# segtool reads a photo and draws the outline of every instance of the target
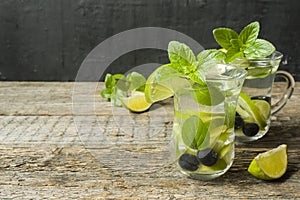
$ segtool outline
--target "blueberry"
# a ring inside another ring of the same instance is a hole
[[[239,129],[243,127],[244,126],[244,122],[243,118],[239,115],[237,114],[235,117],[235,123],[234,127],[235,129]]]
[[[197,157],[202,164],[207,166],[211,166],[215,164],[217,162],[218,158],[218,153],[213,150],[214,149],[208,148],[203,150],[198,151],[197,156]]]
[[[199,162],[199,161],[195,155],[189,154],[182,154],[180,157],[178,162],[181,168],[186,169],[184,170],[194,171],[198,169],[200,163]]]
[[[259,126],[255,123],[247,123],[249,124],[245,124],[242,130],[243,130],[243,133],[247,136],[255,136],[259,131]]]
[[[271,104],[271,97],[265,96],[254,96],[250,98],[253,100],[264,100],[270,104]]]

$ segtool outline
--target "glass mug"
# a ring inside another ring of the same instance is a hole
[[[172,134],[172,158],[175,160],[180,171],[189,177],[202,180],[207,180],[215,178],[225,173],[231,167],[234,157],[234,125],[236,105],[243,83],[246,77],[247,71],[239,67],[221,64],[215,66],[211,71],[206,74],[207,87],[203,87],[191,81],[181,77],[177,77],[177,80],[172,80],[173,84],[180,85],[179,89],[173,89],[174,93],[174,120]]]
[[[277,71],[283,55],[277,51],[268,57],[260,59],[249,59],[241,58],[234,61],[231,64],[239,66],[247,70],[248,74],[245,81],[238,101],[235,124],[235,132],[237,141],[245,142],[250,141],[254,141],[264,136],[269,130],[271,122],[271,116],[280,111],[284,107],[294,91],[295,82],[292,75],[285,71]],[[272,89],[275,77],[283,78],[281,84],[285,83],[286,88],[281,91],[281,96],[276,103],[271,103]]]

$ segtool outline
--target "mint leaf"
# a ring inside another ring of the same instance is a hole
[[[126,96],[126,91],[125,93],[124,89],[118,89],[117,85],[120,85],[120,80],[121,82],[125,75],[119,74],[112,75],[108,73],[105,77],[105,89],[102,90],[101,93],[102,98],[109,99],[107,100],[111,101],[114,106],[121,106],[120,98]]]
[[[243,29],[240,33],[238,37],[239,40],[244,44],[248,44],[253,42],[257,39],[259,32],[260,27],[259,22],[252,22]]]
[[[188,78],[189,78],[195,82],[200,85],[205,86],[206,84],[205,78],[204,71],[200,69],[201,70],[197,70],[189,74],[188,73]]]
[[[194,54],[190,48],[186,45],[182,43],[175,41],[171,41],[168,46],[168,53],[169,59],[172,64],[178,64],[174,66],[178,66],[187,68],[190,66],[195,66],[196,64],[196,59]]]
[[[196,72],[194,73],[196,77],[197,77],[201,80],[195,82],[200,84],[202,86],[206,86],[205,79],[205,71],[206,73],[209,69],[217,64],[223,63],[226,56],[224,52],[214,49],[210,49],[208,50],[204,50],[200,52],[197,56],[198,64]]]
[[[120,99],[127,96],[129,90],[133,90],[144,91],[146,80],[144,76],[136,72],[132,72],[125,77],[123,74],[116,74],[112,75],[108,73],[105,78],[105,89],[102,90],[101,93],[102,98],[108,99],[115,106],[122,106]]]
[[[213,35],[218,44],[223,48],[227,49],[231,47],[232,44],[231,44],[230,40],[232,39],[236,39],[238,38],[238,34],[233,30],[229,28],[217,28],[213,30]]]
[[[227,50],[225,62],[228,63],[229,63],[236,59],[236,58],[243,57],[244,57],[243,51],[242,53],[239,48],[235,48],[233,47],[231,48],[230,48]]]
[[[113,88],[112,93],[110,99],[111,103],[115,106],[120,106],[118,107],[122,106],[121,100],[119,99],[126,97],[127,95],[127,91],[121,90],[117,88],[119,87],[114,87],[114,90]]]
[[[260,30],[260,26],[259,22],[253,22],[248,25],[238,34],[232,30],[228,28],[218,28],[213,30],[213,34],[215,39],[219,45],[225,49],[226,56],[225,60],[226,64],[231,62],[237,58],[241,57],[245,57],[250,59],[259,58],[263,58],[272,54],[276,50],[274,46],[269,42],[265,40],[258,39],[259,32]]]
[[[211,106],[213,105],[217,105],[224,101],[225,98],[223,94],[218,88],[211,85],[211,84],[208,86],[204,85],[206,86],[195,84],[194,83],[193,88],[195,91],[192,97],[197,102],[203,105]]]
[[[111,96],[111,92],[109,90],[105,89],[101,91],[101,94],[102,98],[109,99]]]
[[[104,88],[101,92],[102,99],[103,98],[109,99],[111,96],[113,85],[112,75],[110,74],[106,74],[105,79],[105,90]]]
[[[205,77],[202,71],[197,69],[197,61],[195,56],[191,49],[186,45],[182,43],[176,41],[172,41],[169,43],[168,50],[169,59],[171,63],[171,65],[170,66],[177,71],[183,75],[200,84],[203,85],[205,84]]]
[[[233,46],[230,48],[238,49],[236,50],[241,51],[243,46],[243,44],[241,40],[237,39],[231,39],[230,42],[232,45]]]
[[[270,55],[276,50],[274,46],[269,42],[265,40],[261,39],[257,39],[253,44],[249,44],[247,47],[244,51],[245,55],[246,58],[251,59],[262,58]]]
[[[184,121],[182,128],[182,139],[185,145],[186,145],[193,149],[200,149],[204,144],[204,141],[206,141],[205,143],[209,143],[210,142],[205,140],[209,140],[209,136],[207,136],[208,129],[204,122],[198,117],[199,116],[194,115]]]
[[[208,50],[204,50],[200,52],[197,56],[198,64],[198,69],[201,68],[205,70],[209,69],[209,67],[213,65],[222,63],[226,57],[225,53],[216,49],[210,49]]]
[[[112,95],[114,92],[117,82],[125,76],[121,74],[117,74],[113,75],[108,73],[107,75],[106,73],[105,80],[105,90],[104,88],[101,92],[102,99],[103,98],[111,99]]]
[[[144,76],[136,72],[133,72],[131,73],[126,76],[126,80],[129,84],[129,89],[132,90],[144,91],[144,87],[145,87],[146,80]]]

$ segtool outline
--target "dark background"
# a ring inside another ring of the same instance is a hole
[[[140,27],[162,27],[172,29],[183,33],[193,38],[206,48],[214,48],[218,47],[212,36],[212,29],[222,26],[230,27],[238,31],[250,22],[256,20],[260,22],[261,26],[260,38],[266,38],[274,44],[285,56],[280,69],[290,71],[299,82],[300,78],[300,55],[298,50],[300,46],[299,42],[300,32],[300,0],[255,0],[249,1],[231,0],[120,0],[0,0],[0,80],[18,80],[23,81],[27,80],[40,81],[74,81],[78,70],[83,60],[93,48],[110,36],[129,29]],[[160,62],[167,62],[166,52],[155,50],[148,49],[132,52],[122,56],[110,65],[111,73],[124,72],[137,64]]]

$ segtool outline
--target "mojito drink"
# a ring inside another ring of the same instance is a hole
[[[193,178],[205,180],[211,179],[219,176],[225,173],[231,167],[234,157],[234,123],[237,100],[245,77],[245,71],[241,69],[227,65],[219,65],[214,70],[214,74],[207,74],[206,79],[207,87],[200,86],[196,83],[190,82],[187,84],[185,79],[177,80],[177,83],[181,82],[182,87],[175,91],[174,100],[174,113],[173,138],[175,149],[176,162],[181,172]],[[207,97],[209,93],[210,98]]]
[[[251,141],[256,140],[264,136],[268,131],[270,126],[271,112],[271,99],[272,87],[276,72],[280,62],[283,55],[278,52],[276,52],[269,57],[261,59],[237,59],[233,64],[240,66],[248,70],[248,74],[244,83],[241,94],[238,101],[235,123],[235,129],[236,137],[238,141]]]
[[[226,56],[224,60],[227,63],[241,67],[247,70],[248,74],[246,79],[238,102],[235,127],[236,137],[238,141],[254,141],[264,136],[270,128],[270,116],[284,107],[285,104],[293,92],[294,79],[289,73],[281,73],[283,77],[288,84],[280,101],[273,105],[271,110],[271,93],[273,81],[275,76],[278,72],[277,70],[283,55],[277,51],[274,45],[270,42],[259,37],[260,26],[259,22],[255,21],[244,27],[239,33],[230,28],[222,27],[214,29],[213,34],[216,41],[221,47],[220,51],[224,52]]]

